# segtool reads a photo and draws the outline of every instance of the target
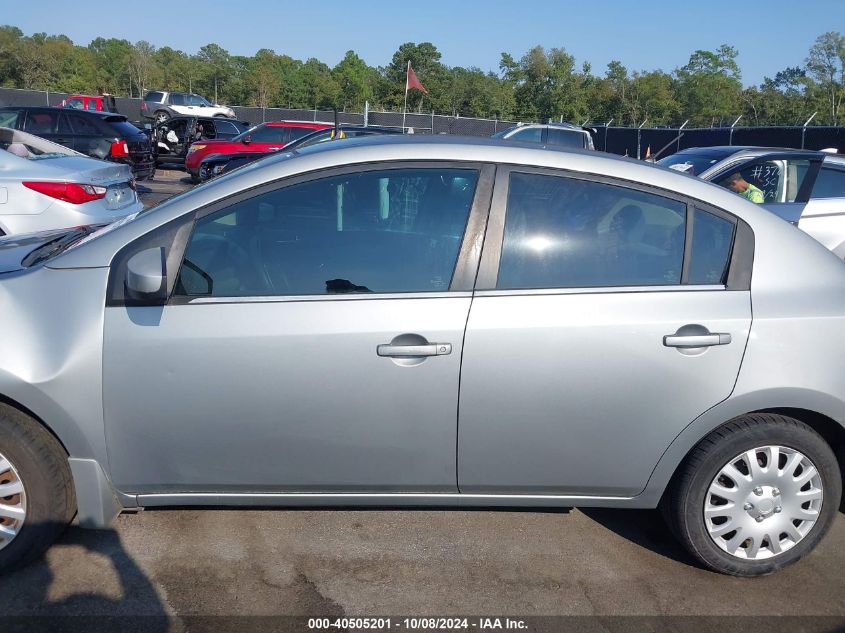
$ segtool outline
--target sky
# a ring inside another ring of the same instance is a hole
[[[786,67],[802,65],[816,37],[827,31],[845,32],[845,0],[639,0],[544,0],[417,0],[411,3],[394,0],[321,0],[313,2],[278,0],[202,0],[187,6],[178,3],[144,11],[144,3],[129,3],[124,11],[120,4],[108,3],[108,11],[65,0],[39,0],[31,4],[13,0],[0,0],[0,22],[18,26],[27,35],[37,32],[68,35],[75,43],[85,45],[98,36],[150,41],[156,47],[168,46],[193,53],[207,43],[216,42],[233,54],[250,56],[263,47],[300,59],[314,57],[333,67],[351,48],[372,66],[386,66],[401,43],[430,41],[438,47],[444,64],[497,71],[501,52],[509,52],[517,59],[534,46],[563,47],[580,62],[589,61],[595,74],[603,74],[609,61],[619,59],[630,71],[661,69],[669,72],[685,64],[696,49],[714,50],[723,43],[737,47],[744,85],[756,84]]]

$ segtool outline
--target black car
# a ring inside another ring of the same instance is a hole
[[[402,129],[373,126],[360,126],[342,125],[337,128],[329,128],[315,131],[292,141],[283,147],[283,151],[287,152],[330,141],[372,135],[401,134]],[[215,176],[232,171],[237,168],[277,152],[268,152],[266,153],[212,154],[202,160],[200,167],[200,180],[204,181]]]
[[[153,132],[153,137],[155,144],[157,165],[168,164],[183,164],[189,147],[194,141],[215,139],[226,140],[236,137],[251,127],[250,123],[219,117],[175,116],[156,125]]]
[[[153,148],[149,134],[139,129],[128,121],[126,115],[89,111],[80,111],[49,107],[8,106],[0,108],[0,126],[21,130],[60,144],[92,157],[129,165],[136,179],[141,180],[153,177],[156,167]]]

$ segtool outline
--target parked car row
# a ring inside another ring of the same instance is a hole
[[[67,227],[108,223],[127,215],[141,211],[143,207],[137,196],[134,179],[128,166],[90,158],[63,146],[25,132],[0,126],[0,236],[43,231],[53,231]]]
[[[336,128],[332,127],[314,131],[288,143],[282,148],[287,152],[296,150],[331,141],[375,135],[393,135],[402,133],[401,129],[372,126],[363,126],[343,125]],[[204,181],[228,172],[265,157],[275,154],[277,151],[257,153],[258,152],[218,153],[210,154],[203,158],[200,164],[199,175],[199,180]]]
[[[154,152],[149,133],[140,130],[129,122],[124,115],[104,112],[80,111],[50,107],[16,106],[0,107],[0,127],[7,127],[27,132],[77,151],[88,156],[128,165],[137,181],[153,177],[156,169]]]
[[[82,527],[104,527],[122,510],[176,506],[334,506],[365,505],[662,508],[676,537],[703,566],[731,575],[769,574],[799,560],[820,542],[840,509],[844,439],[845,271],[841,260],[787,222],[724,188],[663,167],[583,150],[559,150],[489,139],[371,136],[276,153],[148,210],[97,230],[82,228],[0,241],[0,330],[7,332],[0,367],[0,570],[23,564],[45,549],[77,512]]]

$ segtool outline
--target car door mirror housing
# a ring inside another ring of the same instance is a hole
[[[134,305],[163,305],[167,298],[167,285],[165,252],[163,247],[153,247],[139,252],[134,255],[126,263],[125,296],[127,304]]]

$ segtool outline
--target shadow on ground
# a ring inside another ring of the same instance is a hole
[[[93,531],[70,527],[53,547],[74,550],[73,557],[88,560],[91,577],[58,578],[74,573],[65,566],[52,565],[50,551],[35,562],[0,577],[0,630],[4,633],[38,633],[45,631],[66,633],[108,631],[163,633],[170,629],[165,607],[148,577],[125,550],[117,533],[113,530]],[[108,575],[112,577],[102,592],[88,590],[92,585],[103,586],[102,579]]]

